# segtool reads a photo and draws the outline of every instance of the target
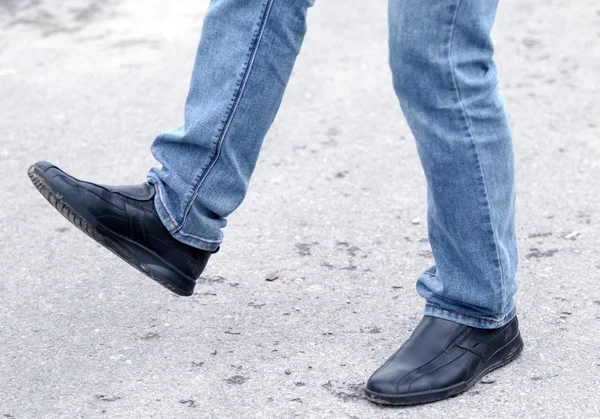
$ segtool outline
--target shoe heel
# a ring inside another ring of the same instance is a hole
[[[521,353],[524,347],[524,343],[521,336],[519,331],[518,334],[507,344],[493,355],[488,362],[489,367],[486,369],[490,372],[507,364],[511,362],[517,358]]]
[[[146,274],[159,283],[173,292],[181,296],[191,296],[194,290],[195,282],[189,279],[180,277],[181,275],[166,268],[165,267],[150,263],[140,263],[139,268]]]

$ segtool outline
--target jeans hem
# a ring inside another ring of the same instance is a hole
[[[168,230],[172,237],[178,241],[201,250],[213,252],[217,250],[220,246],[222,241],[218,240],[210,240],[184,233],[180,230],[173,232],[178,226],[171,214],[165,202],[163,201],[161,192],[160,185],[154,178],[148,177],[148,181],[155,187],[156,193],[154,200],[154,205],[156,212],[164,227]]]
[[[424,314],[428,316],[439,318],[472,327],[486,329],[497,329],[509,323],[516,315],[516,307],[514,303],[512,304],[512,308],[505,314],[495,319],[486,318],[470,315],[447,309],[428,303],[426,303]]]

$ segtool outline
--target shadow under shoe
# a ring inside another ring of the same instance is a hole
[[[154,208],[155,187],[148,183],[130,186],[108,186],[81,181],[69,175],[52,164],[44,161],[36,163],[29,168],[28,174],[35,187],[60,213],[79,229],[137,269],[178,295],[189,296],[193,294],[196,281],[203,271],[212,252],[201,250],[175,240],[161,222]]]
[[[386,405],[412,405],[437,401],[460,394],[475,385],[483,376],[496,369],[505,365],[518,357],[524,346],[520,335],[517,317],[500,329],[480,329],[429,316],[425,316],[410,337],[392,357],[370,377],[366,385],[365,392],[368,399],[373,402]]]

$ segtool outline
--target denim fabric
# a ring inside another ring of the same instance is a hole
[[[515,315],[514,297],[516,286],[517,251],[514,224],[515,201],[514,162],[511,134],[498,83],[490,34],[497,7],[497,1],[447,0],[389,0],[390,59],[395,89],[406,118],[415,136],[428,187],[428,226],[430,242],[436,265],[422,274],[417,283],[417,292],[427,300],[426,313],[478,327],[499,327],[510,321]]]
[[[426,314],[481,328],[498,328],[509,322],[515,315],[517,253],[514,226],[514,160],[510,130],[498,84],[490,33],[495,17],[497,1],[437,0],[389,0],[389,25],[390,59],[395,89],[405,116],[415,136],[428,187],[428,225],[430,241],[436,264],[421,275],[417,283],[417,292],[426,299]],[[241,204],[263,140],[276,114],[306,30],[306,13],[315,0],[212,0],[206,15],[187,102],[184,126],[158,136],[151,148],[163,168],[149,171],[148,178],[157,188],[155,204],[162,221],[176,239],[202,249],[213,250],[220,245],[227,216]]]
[[[205,250],[214,250],[220,245],[223,236],[221,230],[226,224],[226,217],[240,205],[246,193],[250,177],[254,169],[262,142],[276,114],[306,31],[306,12],[315,0],[212,0],[206,13],[189,92],[186,102],[184,126],[158,136],[152,146],[153,155],[162,165],[161,169],[151,169],[147,179],[156,186],[157,196],[155,203],[161,220],[177,240]]]

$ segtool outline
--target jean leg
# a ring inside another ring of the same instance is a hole
[[[148,179],[156,188],[155,206],[162,221],[176,239],[203,250],[215,250],[221,243],[227,216],[239,206],[244,198],[263,140],[275,117],[306,31],[306,13],[315,0],[212,0],[205,17],[188,96],[186,101],[184,125],[172,131],[159,134],[152,146],[152,153],[163,167],[150,169]]]
[[[418,151],[427,180],[428,204],[428,233],[436,265],[422,273],[417,283],[417,292],[426,299],[426,314],[477,327],[496,328],[508,323],[515,315],[514,295],[518,289],[515,280],[517,257],[514,223],[515,206],[514,161],[511,133],[498,83],[490,32],[495,19],[498,0],[475,1],[459,0],[389,0],[389,23],[390,61],[395,89],[405,116],[416,139]]]

